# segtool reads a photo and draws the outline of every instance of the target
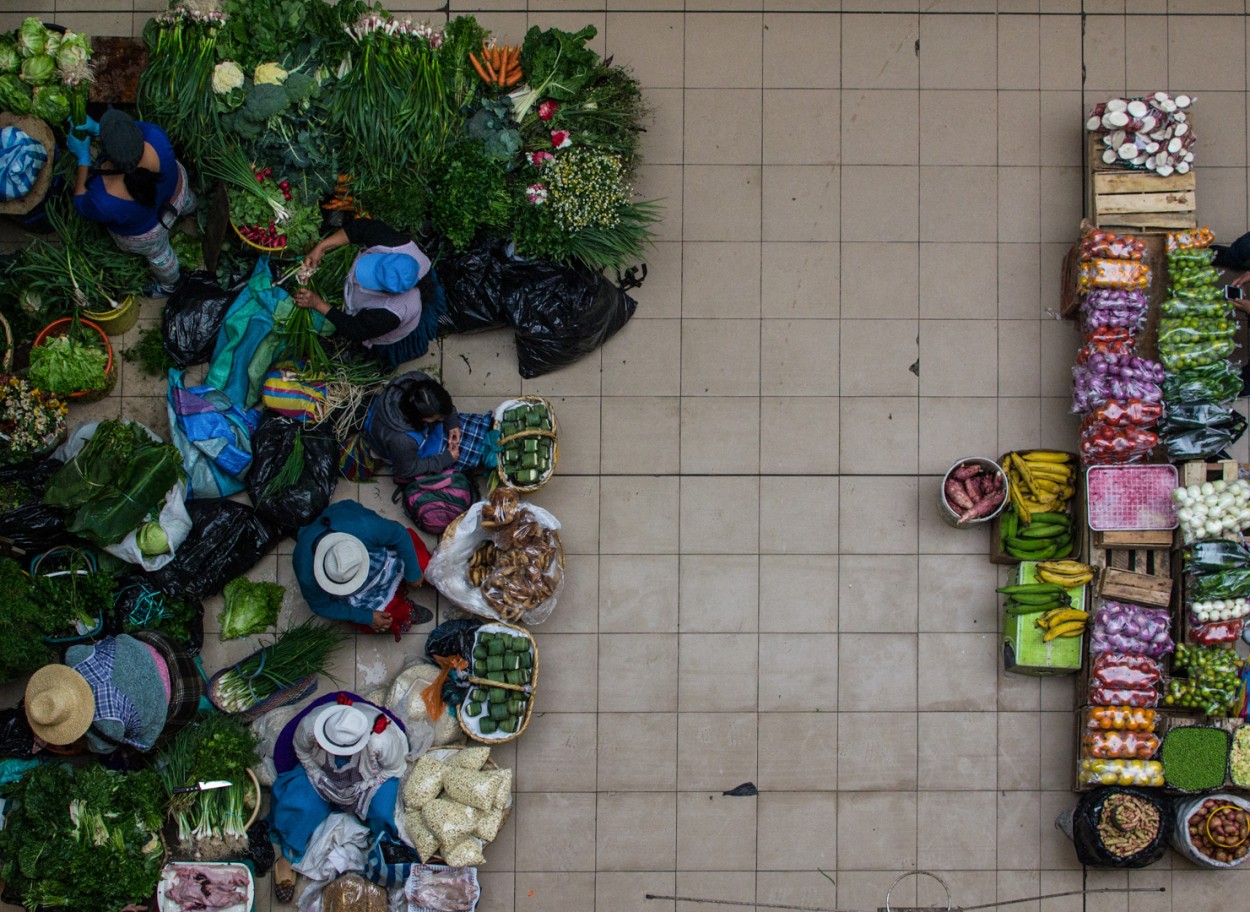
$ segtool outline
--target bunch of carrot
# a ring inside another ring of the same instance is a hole
[[[480,60],[471,51],[469,58],[478,74],[488,85],[500,88],[509,88],[517,84],[523,77],[519,59],[521,46],[498,46],[491,47],[484,43],[482,47]]]
[[[322,205],[322,209],[333,211],[337,210],[348,211],[355,209],[354,199],[351,193],[351,175],[340,173],[333,193],[330,200]]]

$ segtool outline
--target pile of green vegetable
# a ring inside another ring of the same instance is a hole
[[[534,657],[529,638],[522,635],[515,636],[505,632],[483,631],[478,633],[472,652],[472,671],[474,676],[485,681],[522,687],[528,684],[533,673]],[[495,686],[478,685],[470,689],[463,710],[467,721],[480,735],[515,734],[525,716],[531,695],[524,691]]]
[[[316,197],[350,185],[329,207],[364,212],[410,234],[432,229],[451,250],[463,250],[483,237],[512,237],[520,254],[600,269],[625,267],[642,259],[659,212],[655,203],[635,201],[631,182],[647,109],[636,79],[589,47],[597,32],[593,25],[576,32],[532,27],[518,53],[522,82],[508,88],[481,76],[470,56],[501,40],[470,16],[456,17],[440,28],[398,17],[358,0],[286,0],[263,4],[226,0],[223,15],[176,8],[152,21],[144,32],[150,59],[140,83],[139,104],[143,117],[163,124],[205,181],[228,181],[236,218],[267,231],[270,219],[280,231],[284,219],[246,212],[241,194],[253,193],[257,173],[281,174]],[[287,247],[303,251],[298,232],[288,232]]]
[[[343,641],[343,634],[337,627],[308,620],[278,634],[272,642],[246,658],[217,678],[211,695],[215,704],[224,712],[233,713],[247,712],[274,695],[291,687],[303,679],[326,672],[333,654]]]
[[[262,632],[276,624],[286,589],[277,583],[267,582],[254,582],[244,577],[240,577],[228,582],[224,588],[224,609],[218,616],[223,640],[240,638]]]
[[[0,604],[5,608],[0,614],[0,682],[10,681],[31,673],[39,668],[57,660],[56,650],[45,642],[45,638],[56,634],[56,619],[35,596],[33,583],[18,563],[8,557],[0,557]]]
[[[182,458],[176,447],[160,442],[139,426],[127,421],[112,419],[101,422],[87,444],[50,478],[43,502],[68,513],[67,530],[101,546],[117,543],[159,513],[167,494],[182,476]]]
[[[1217,788],[1224,784],[1229,752],[1229,737],[1226,731],[1204,726],[1185,726],[1171,729],[1164,737],[1160,751],[1160,759],[1163,765],[1165,780],[1170,787],[1191,792]]]
[[[90,65],[91,48],[88,36],[46,28],[38,18],[24,19],[15,37],[0,37],[0,108],[19,114],[31,114],[59,128],[73,110],[85,111],[87,92],[92,76]]]
[[[37,388],[59,395],[69,395],[82,392],[98,391],[107,388],[110,382],[107,351],[86,331],[79,328],[64,335],[49,337],[31,349],[28,377]]]
[[[66,637],[98,629],[103,619],[112,606],[115,580],[112,574],[97,568],[94,558],[87,552],[74,549],[58,549],[40,561],[33,579],[33,596],[49,617],[48,622],[53,628],[49,636]]]
[[[246,772],[258,762],[255,752],[257,741],[248,725],[232,717],[216,712],[204,715],[180,731],[158,759],[157,767],[169,801],[169,812],[176,823],[179,841],[177,852],[181,857],[208,860],[242,856],[247,848],[246,822],[255,806],[256,795]],[[232,783],[229,787],[200,792],[176,793],[176,789],[211,780],[226,780]]]
[[[163,816],[163,791],[158,777],[150,771],[122,774],[97,765],[75,770],[54,762],[33,768],[5,791],[12,804],[0,834],[0,871],[7,887],[19,895],[27,909],[118,910],[129,904],[146,902],[155,891],[165,851],[159,835]]]

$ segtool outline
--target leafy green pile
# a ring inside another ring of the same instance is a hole
[[[52,635],[63,637],[76,633],[76,623],[80,623],[88,630],[94,629],[112,607],[115,578],[108,572],[90,570],[80,555],[73,555],[62,570],[52,575],[43,567],[34,579],[33,596],[49,617],[49,624],[53,626]]]
[[[99,344],[91,344],[89,337],[79,338],[69,334],[49,338],[30,350],[29,380],[38,388],[60,395],[104,389],[108,385],[107,354]]]
[[[0,833],[1,873],[7,886],[20,895],[27,909],[117,910],[128,904],[145,902],[156,889],[164,853],[159,834],[163,816],[161,784],[151,771],[123,774],[92,766],[74,771],[70,767],[52,763],[30,769],[8,792],[14,804]]]
[[[138,425],[114,419],[101,421],[93,436],[81,450],[52,476],[43,498],[44,504],[68,512],[67,527],[70,532],[102,546],[117,543],[160,509],[168,492],[182,475],[182,459],[176,447],[155,440]]]
[[[128,363],[137,363],[144,374],[155,377],[166,377],[169,369],[177,366],[165,350],[162,329],[158,326],[151,326],[141,329],[137,343],[124,351],[123,356]]]
[[[478,143],[464,142],[454,147],[447,156],[440,174],[431,182],[430,219],[434,228],[449,240],[456,250],[468,248],[481,228],[504,230],[509,227],[515,209],[514,196],[510,193],[505,172],[485,154]]]
[[[5,608],[0,614],[0,682],[14,680],[56,660],[56,651],[43,641],[54,632],[51,613],[34,598],[34,586],[22,567],[10,558],[0,558],[0,602]]]
[[[285,588],[277,583],[267,582],[255,582],[241,576],[229,582],[223,589],[225,608],[218,614],[222,640],[235,639],[260,633],[275,625],[282,606]]]
[[[155,589],[143,582],[130,583],[117,593],[115,603],[130,606],[121,620],[123,632],[128,634],[143,630],[154,630],[163,633],[180,644],[190,641],[199,612],[196,603],[186,599],[172,596]]]

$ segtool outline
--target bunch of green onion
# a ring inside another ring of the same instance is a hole
[[[305,678],[324,673],[333,653],[343,640],[343,635],[337,627],[308,620],[276,636],[273,642],[254,653],[223,674],[217,681],[216,703],[225,711],[234,713],[247,711]]]

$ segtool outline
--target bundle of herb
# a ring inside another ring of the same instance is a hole
[[[34,596],[48,614],[53,636],[64,637],[79,634],[95,629],[113,604],[114,577],[109,573],[97,570],[86,552],[69,549],[56,554],[55,566],[41,564],[33,582]]]
[[[467,141],[458,144],[449,150],[431,183],[430,218],[433,228],[448,239],[456,250],[465,250],[481,230],[506,230],[512,221],[515,199],[508,188],[505,171],[488,158],[478,143]]]
[[[150,326],[141,330],[137,343],[124,351],[123,356],[128,363],[137,363],[144,374],[155,377],[166,377],[170,369],[176,367],[175,363],[165,350],[162,329],[158,326]]]
[[[213,11],[203,12],[189,7],[179,6],[149,20],[142,34],[148,49],[148,63],[140,75],[137,101],[141,119],[163,124],[175,145],[193,161],[200,161],[220,131],[212,83],[220,32],[225,19],[221,13]]]
[[[156,889],[164,853],[159,834],[162,820],[162,788],[156,775],[149,771],[122,774],[95,765],[77,770],[53,762],[29,769],[9,792],[13,803],[0,834],[0,875],[28,909],[118,910],[131,903],[144,903]]]
[[[34,597],[34,585],[18,563],[9,558],[0,558],[0,602],[5,608],[0,614],[0,682],[6,682],[29,674],[41,667],[56,660],[56,650],[45,642],[45,638],[55,633],[51,613]]]
[[[169,801],[169,811],[177,826],[180,854],[202,860],[242,855],[246,851],[247,839],[245,824],[255,798],[246,772],[257,763],[255,736],[246,724],[221,713],[203,714],[192,724],[182,729],[158,759],[157,767]],[[206,792],[175,793],[175,789],[208,780],[227,780],[233,783],[228,788]]]
[[[276,636],[273,642],[254,653],[220,676],[216,682],[214,701],[224,711],[230,713],[245,712],[304,678],[325,672],[333,654],[343,641],[343,633],[335,626],[309,620],[292,627]]]
[[[43,499],[44,504],[70,513],[66,524],[69,531],[102,546],[117,543],[158,511],[168,493],[182,475],[182,460],[178,448],[155,439],[139,426],[126,421],[112,419],[101,422],[87,444],[51,478]]]
[[[61,400],[35,387],[29,382],[20,378],[0,376],[0,444],[0,464],[16,464],[27,460],[54,445],[64,432],[67,407]]]

